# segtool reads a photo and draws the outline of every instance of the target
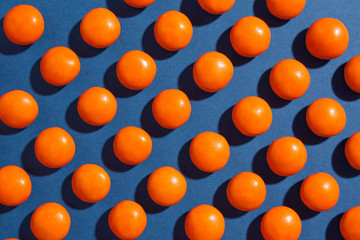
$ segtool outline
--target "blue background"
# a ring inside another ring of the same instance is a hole
[[[65,239],[115,239],[107,224],[108,213],[115,204],[126,199],[135,200],[143,206],[148,215],[148,224],[140,239],[185,239],[184,224],[186,213],[192,208],[200,204],[211,204],[218,208],[225,216],[226,228],[223,239],[261,239],[260,228],[261,216],[273,206],[286,205],[296,210],[302,219],[303,227],[300,239],[341,239],[338,225],[343,212],[359,204],[359,172],[352,169],[346,160],[343,152],[346,139],[354,133],[360,130],[359,97],[346,86],[343,76],[344,64],[352,57],[359,54],[360,36],[359,10],[360,0],[316,0],[308,1],[302,13],[291,21],[283,21],[271,16],[266,7],[265,0],[237,0],[233,8],[222,16],[213,16],[202,10],[195,0],[158,0],[145,9],[136,9],[129,7],[121,0],[40,0],[34,1],[0,0],[0,20],[13,7],[19,4],[32,4],[41,11],[45,21],[45,31],[40,40],[30,46],[16,46],[7,40],[1,28],[0,33],[0,95],[15,89],[21,89],[33,94],[39,105],[39,115],[32,125],[20,131],[0,125],[0,167],[12,164],[23,167],[30,175],[33,186],[32,194],[26,202],[14,208],[0,206],[0,238],[17,237],[24,239],[34,239],[29,226],[31,214],[40,204],[53,201],[60,203],[69,211],[72,221],[71,230]],[[305,48],[306,29],[316,20],[324,17],[339,18],[347,27],[350,34],[349,46],[343,55],[331,61],[318,60],[311,56]],[[242,58],[232,50],[229,39],[229,31],[240,17],[255,15],[267,22],[271,29],[272,37],[269,49],[263,54],[253,59]],[[34,154],[34,139],[43,129],[55,126],[62,127],[72,135],[76,143],[76,153],[74,159],[67,165],[57,170],[47,169],[39,164]],[[226,137],[231,147],[231,154],[228,164],[221,170],[212,174],[205,174],[196,169],[189,158],[188,150],[191,139],[202,131],[218,132]],[[310,87],[304,96],[291,102],[279,99],[271,90],[268,81],[270,69],[279,61],[286,58],[296,58],[308,67],[311,77]],[[214,94],[205,93],[195,86],[192,77],[192,67],[197,58],[209,51],[218,51],[228,55],[235,67],[233,79],[224,89]],[[231,108],[241,99],[251,95],[257,95],[268,101],[273,111],[273,124],[266,133],[254,138],[245,137],[236,130],[231,120]],[[122,28],[119,39],[110,47],[100,50],[89,47],[82,40],[79,33],[79,23],[86,13],[95,7],[104,7],[113,11],[119,18]],[[308,151],[308,160],[303,170],[291,177],[281,178],[272,173],[266,163],[267,146],[274,140],[283,136],[295,136],[303,141]],[[188,122],[178,129],[171,131],[160,128],[151,115],[151,100],[161,91],[169,88],[177,88],[182,90],[190,97],[193,111]],[[134,49],[144,50],[155,59],[158,71],[154,81],[149,87],[139,92],[130,91],[121,86],[116,77],[116,63],[123,54]],[[81,72],[75,80],[63,88],[51,87],[42,78],[39,69],[40,59],[47,50],[58,45],[70,47],[80,56]],[[188,183],[188,190],[185,196],[177,205],[166,208],[159,207],[149,199],[146,189],[147,176],[157,168],[165,165],[177,168],[185,175]],[[315,100],[322,97],[330,97],[340,102],[347,113],[347,125],[339,135],[327,139],[318,137],[311,133],[305,122],[306,107]],[[255,211],[244,213],[232,208],[226,200],[226,185],[233,176],[242,171],[252,171],[259,174],[266,182],[267,196],[263,205]],[[153,33],[154,21],[167,10],[180,10],[189,17],[194,26],[193,38],[186,48],[176,53],[165,51],[156,44]],[[113,121],[100,128],[92,127],[81,121],[76,111],[77,100],[83,91],[94,86],[105,87],[115,94],[118,104],[118,111]],[[312,212],[301,203],[299,196],[301,181],[309,175],[320,171],[329,172],[340,184],[340,196],[338,204],[331,210],[319,213]],[[112,150],[114,135],[122,128],[130,125],[143,127],[153,138],[153,151],[146,161],[135,167],[124,166],[115,157]],[[86,163],[94,163],[104,167],[111,177],[112,185],[108,196],[96,204],[87,204],[77,199],[71,189],[71,176],[76,169]]]

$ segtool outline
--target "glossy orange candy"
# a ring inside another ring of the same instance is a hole
[[[3,240],[19,240],[21,239],[11,238],[8,238],[6,239]]]
[[[350,165],[354,168],[358,170],[360,170],[360,147],[359,149],[360,143],[360,132],[356,132],[358,133],[354,133],[347,141],[345,147],[345,154],[348,161]]]
[[[147,223],[147,219],[146,214],[143,208],[138,203],[128,200],[124,200],[126,201],[119,202],[110,212],[108,220],[109,226],[112,231],[118,238],[126,240],[130,240],[138,238],[141,235],[145,228]]]
[[[181,126],[189,119],[191,112],[191,105],[189,100],[186,94],[180,90],[176,89],[168,89],[159,93],[155,98],[152,104],[152,112],[156,121],[163,127],[169,129],[173,129],[177,128]]]
[[[253,16],[249,16],[240,19],[232,28],[230,34],[230,39],[232,46],[237,53],[242,56],[247,57],[254,57],[259,55],[266,51],[270,44],[271,37],[271,33],[269,28],[265,22],[259,18]]]
[[[358,93],[360,93],[360,55],[358,55],[354,57],[345,65],[344,74],[345,80],[348,86],[354,91]]]
[[[284,20],[288,20],[294,18],[300,14],[304,8],[306,3],[306,0],[293,0],[289,1],[275,0],[266,0],[267,6],[269,10],[272,14],[273,15],[279,18]]]
[[[358,226],[360,225],[360,206],[357,206],[352,208],[345,212],[345,213],[342,217],[340,223],[340,231],[345,240],[356,240],[360,239],[360,230]]]
[[[144,8],[152,4],[155,0],[124,0],[124,2],[125,2],[129,5],[136,8]]]
[[[232,119],[237,129],[243,134],[247,136],[256,136],[264,133],[270,128],[272,121],[272,112],[270,107],[266,101],[261,98],[255,96],[251,96],[243,99],[238,102],[233,109],[232,114]]]
[[[193,76],[196,84],[203,90],[209,92],[214,92],[218,91],[222,89],[229,83],[232,78],[234,70],[232,62],[223,54],[218,52],[209,52],[202,55],[195,63],[193,69]]]
[[[27,45],[31,44],[35,42],[42,36],[44,29],[44,21],[42,16],[40,12],[34,7],[30,5],[19,5],[12,8],[6,15],[4,19],[3,26],[5,34],[10,41],[16,44],[23,45]]]
[[[126,53],[121,57],[117,64],[116,72],[118,79],[122,85],[129,89],[134,90],[141,90],[149,86],[152,82],[155,77],[157,68],[155,63],[152,57],[146,53],[138,50],[134,50]]]
[[[192,37],[193,31],[192,25],[190,21],[187,16],[180,12],[176,11],[168,11],[161,15],[157,20],[154,27],[154,32],[155,38],[158,44],[165,49],[169,51],[176,51],[185,48],[190,42]]]
[[[344,24],[340,21],[336,19],[332,18],[323,18],[314,22],[310,27],[307,32],[306,37],[306,44],[307,48],[311,54],[315,57],[327,60],[336,58],[340,56],[346,49],[348,45],[349,39],[349,34]]]
[[[332,99],[326,98],[322,98],[313,102],[308,108],[306,114],[306,121],[310,129],[317,135],[323,137],[330,137],[338,134],[342,131],[345,126],[346,122],[346,115],[345,111],[341,105],[336,101]]]
[[[200,205],[193,208],[187,215],[185,221],[185,231],[187,236],[192,240],[220,240],[224,234],[225,228],[225,221],[223,216],[219,210],[212,206],[208,205]]]
[[[235,0],[198,0],[198,2],[202,9],[203,9],[209,13],[217,15],[220,14],[224,13],[230,10],[233,6],[235,2]]]
[[[121,31],[121,27],[119,21],[113,12],[107,9],[103,8],[96,8],[87,13],[82,20],[80,26],[80,32],[83,39],[86,43],[93,47],[98,48],[105,48],[113,44],[117,40],[119,36]]]
[[[53,202],[49,202],[44,204],[40,206],[33,212],[30,223],[31,230],[35,237],[41,240],[59,240],[65,238],[68,233],[70,228],[71,222],[70,216],[66,209],[62,205]]]
[[[77,108],[79,114],[82,119],[87,123],[94,126],[101,126],[106,124],[110,122],[115,117],[117,110],[117,102],[113,94],[108,90],[104,88],[98,87],[93,87],[83,92],[78,101]]]
[[[254,173],[250,172],[241,172],[232,178],[229,183],[227,187],[227,197],[231,205],[239,210],[244,211],[251,211],[256,209],[262,205],[266,197],[266,187],[264,182],[262,178],[258,175]]]
[[[21,90],[15,90],[7,92],[0,97],[0,120],[7,125],[13,128],[24,128],[30,125],[36,118],[39,110],[38,105],[36,101],[31,94]]]
[[[283,206],[279,206],[271,209],[263,216],[261,223],[261,232],[265,240],[296,240],[300,237],[302,226],[301,220],[297,213],[289,207]]]
[[[228,143],[226,139],[221,135],[217,133],[211,132],[202,132],[195,137],[192,141],[190,147],[190,156],[192,161],[196,167],[205,172],[214,172],[219,170],[223,168],[227,163],[230,156],[230,148]]]
[[[335,206],[338,200],[339,196],[339,186],[336,180],[332,176],[328,174],[323,172],[319,172],[311,175],[306,178],[303,182],[301,186],[300,193],[301,198],[304,204],[311,209],[315,211],[326,211],[330,209]]]
[[[148,180],[147,186],[148,192],[152,200],[158,204],[162,206],[170,206],[174,205],[180,201],[184,196],[186,192],[187,188],[187,184],[186,180],[182,174],[177,170],[171,167],[166,166],[157,169],[151,174]]]
[[[21,168],[17,166],[11,165],[0,168],[0,204],[8,206],[16,206],[26,201],[30,195],[32,190],[32,184],[29,175]]]

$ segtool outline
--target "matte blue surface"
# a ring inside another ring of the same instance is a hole
[[[269,14],[264,0],[238,0],[230,11],[220,16],[209,15],[200,8],[195,0],[157,0],[151,6],[140,10],[129,7],[120,0],[35,0],[0,0],[0,20],[13,7],[19,4],[32,4],[40,10],[45,20],[45,31],[40,40],[28,47],[17,46],[9,42],[0,29],[0,95],[14,89],[21,89],[33,94],[39,105],[39,115],[32,125],[20,131],[10,129],[0,123],[0,167],[11,164],[23,167],[30,175],[33,186],[32,194],[26,202],[14,208],[0,206],[0,238],[19,237],[23,239],[33,239],[29,226],[31,214],[40,204],[52,201],[60,203],[69,211],[72,221],[71,229],[66,239],[115,239],[107,224],[108,211],[120,201],[127,199],[134,200],[141,204],[147,212],[148,224],[140,239],[186,239],[183,228],[186,214],[190,209],[200,204],[212,204],[225,215],[226,227],[223,239],[261,239],[259,224],[264,213],[274,206],[285,205],[292,207],[302,217],[303,229],[300,239],[340,239],[339,225],[341,214],[350,208],[359,204],[359,172],[353,170],[346,161],[343,151],[346,139],[360,129],[360,95],[353,93],[346,85],[343,78],[344,63],[360,52],[360,27],[359,18],[360,0],[316,0],[308,1],[302,13],[296,18],[289,21],[279,20]],[[323,17],[339,18],[348,28],[350,35],[350,43],[345,53],[337,59],[326,61],[314,59],[306,50],[304,41],[307,28],[316,20]],[[260,17],[271,26],[272,39],[269,49],[263,54],[253,59],[242,58],[233,51],[229,39],[230,29],[237,20],[250,14]],[[57,170],[50,170],[40,165],[36,159],[33,147],[36,136],[44,129],[53,126],[63,127],[72,135],[76,143],[76,153],[74,159],[66,166]],[[310,88],[302,98],[290,102],[279,99],[271,90],[268,81],[269,71],[273,65],[284,58],[294,58],[303,62],[309,69],[311,77]],[[189,142],[194,136],[203,131],[218,132],[226,137],[231,146],[231,154],[228,164],[221,170],[210,175],[202,173],[191,163],[188,152]],[[232,61],[235,67],[234,77],[226,88],[214,94],[207,94],[196,87],[192,78],[192,64],[207,51],[219,51],[225,53]],[[307,145],[308,160],[303,170],[296,175],[285,178],[278,177],[271,172],[266,163],[266,149],[272,141],[283,136],[297,136]],[[82,41],[79,32],[79,22],[87,12],[96,7],[108,8],[118,15],[122,28],[120,38],[111,46],[103,50],[92,49]],[[273,124],[265,134],[254,138],[243,137],[235,128],[231,120],[231,108],[241,99],[251,95],[257,95],[268,101],[273,111]],[[140,93],[127,90],[117,82],[115,70],[117,61],[126,52],[135,49],[144,50],[155,59],[158,71],[154,82]],[[267,184],[267,197],[263,205],[255,211],[243,213],[232,208],[227,201],[225,192],[228,180],[241,171],[253,171],[262,176]],[[44,82],[39,71],[39,63],[42,56],[48,49],[60,45],[70,47],[80,56],[81,72],[73,82],[62,88],[53,87]],[[192,113],[188,122],[178,129],[171,131],[164,130],[155,123],[151,113],[151,101],[161,91],[170,88],[179,88],[189,95],[192,106]],[[166,165],[177,168],[185,175],[188,183],[188,190],[184,198],[177,205],[167,208],[159,207],[149,199],[146,190],[147,177],[153,170]],[[341,102],[347,114],[347,125],[339,135],[326,139],[316,137],[307,127],[305,121],[306,107],[315,100],[322,97],[329,97]],[[194,26],[192,42],[184,49],[176,53],[167,52],[156,45],[153,34],[153,24],[160,15],[169,10],[179,10],[188,15]],[[76,112],[77,99],[83,91],[94,86],[102,86],[113,92],[118,102],[118,111],[113,121],[100,128],[90,127],[81,121]],[[328,212],[316,213],[306,208],[299,199],[300,182],[309,175],[320,171],[327,172],[334,176],[340,185],[340,198],[338,204]],[[128,167],[118,161],[112,151],[112,141],[117,131],[128,125],[143,127],[153,138],[153,152],[146,161],[136,167]],[[83,203],[74,196],[71,189],[71,174],[84,163],[94,163],[104,167],[111,177],[112,184],[110,192],[105,199],[92,205]]]

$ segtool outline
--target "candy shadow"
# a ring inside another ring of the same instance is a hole
[[[328,225],[326,230],[326,234],[325,236],[326,240],[339,240],[344,239],[342,235],[341,236],[340,227],[340,222],[343,215],[343,213],[339,214],[332,219]]]
[[[270,27],[280,27],[290,21],[288,20],[283,20],[272,15],[270,11],[268,9],[266,4],[266,0],[255,0],[253,7],[253,11],[255,16],[261,19]]]
[[[15,128],[12,128],[8,126],[0,120],[0,135],[13,135],[18,133],[24,130],[24,128],[19,129]]]
[[[15,55],[23,52],[28,49],[31,45],[20,45],[13,43],[7,38],[3,28],[2,26],[3,26],[4,19],[3,17],[0,21],[0,53],[4,54],[5,55]]]
[[[332,78],[332,89],[336,96],[343,100],[348,101],[354,101],[359,99],[360,98],[360,94],[353,91],[350,88],[347,84],[345,80],[344,73],[346,62],[336,69],[336,70]]]
[[[249,240],[264,240],[264,239],[261,233],[261,221],[265,213],[263,213],[255,218],[250,224],[247,230],[247,235],[246,239]]]
[[[336,147],[332,155],[332,166],[335,172],[342,177],[347,178],[352,178],[358,176],[360,173],[360,171],[357,170],[352,167],[347,160],[345,153],[345,146],[348,139],[349,138],[342,140]]]
[[[37,239],[32,232],[30,226],[31,217],[33,213],[34,212],[31,212],[25,217],[21,223],[19,230],[20,239],[32,240],[36,240]]]
[[[108,219],[111,209],[108,209],[107,211],[103,213],[99,219],[96,224],[95,233],[95,235],[97,240],[118,240],[118,239],[114,233],[112,232],[108,223]]]
[[[127,4],[122,0],[106,0],[106,2],[108,9],[112,11],[115,15],[121,18],[127,18],[135,16],[141,13],[145,8],[136,8],[132,7]]]
[[[221,15],[217,15],[211,14],[202,9],[198,2],[193,0],[184,0],[181,2],[180,11],[183,13],[189,18],[193,26],[201,26],[209,24],[217,19]]]
[[[6,206],[2,204],[0,204],[0,214],[5,213],[11,211],[17,207],[18,206]]]
[[[185,232],[185,220],[188,213],[187,211],[186,213],[182,214],[180,218],[176,221],[173,231],[173,240],[189,240]]]

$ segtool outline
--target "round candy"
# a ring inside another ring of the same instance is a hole
[[[134,50],[126,53],[121,57],[117,64],[116,72],[118,79],[122,85],[129,89],[134,90],[141,90],[149,86],[152,82],[155,77],[156,73],[156,65],[152,57],[146,53],[138,50]]]
[[[138,8],[144,8],[152,4],[155,0],[124,0],[127,4],[133,7]]]
[[[149,195],[153,201],[162,206],[170,206],[174,205],[180,201],[184,196],[186,192],[187,188],[187,183],[183,175],[177,170],[171,167],[166,166],[156,169],[150,176],[148,180],[147,187]]]
[[[224,234],[225,228],[225,221],[223,216],[219,210],[212,206],[208,205],[200,205],[193,208],[187,215],[185,221],[185,231],[187,236],[192,240],[220,240]]]
[[[346,49],[348,45],[349,39],[349,34],[344,24],[340,21],[336,19],[332,18],[323,18],[314,22],[310,27],[307,32],[306,37],[306,46],[309,51],[313,56],[318,58],[327,60],[336,58],[340,56]]]
[[[303,143],[298,139],[294,137],[282,137],[272,142],[272,143],[268,149],[267,154],[267,160],[268,164],[272,171],[278,175],[283,176],[290,176],[295,174],[299,172],[304,166],[306,162],[307,158],[307,152],[305,147]]]
[[[297,213],[289,207],[283,206],[279,206],[271,209],[264,215],[261,221],[261,232],[265,240],[297,240],[301,233],[302,225],[301,220]]]
[[[3,26],[5,34],[10,41],[16,44],[23,45],[27,45],[31,44],[35,42],[42,36],[44,29],[44,21],[42,16],[40,12],[34,7],[30,5],[19,5],[12,8],[6,15],[4,19]]]
[[[214,92],[218,91],[222,89],[229,83],[232,78],[234,70],[232,62],[223,54],[218,52],[209,52],[202,55],[195,63],[193,69],[193,76],[196,84],[203,90],[209,92]]]
[[[47,167],[52,168],[59,168],[64,166],[72,160],[74,156],[75,152],[75,143],[73,139],[69,133],[63,129],[58,127],[53,127],[44,130],[40,133],[36,139],[35,144],[35,152],[36,156],[40,163]]]
[[[109,215],[108,222],[111,230],[118,238],[123,239],[130,240],[138,238],[141,235],[145,228],[147,223],[147,219],[146,214],[142,207],[138,203],[128,200],[124,200],[126,201],[119,202],[116,206],[112,208]]]
[[[113,44],[117,40],[119,36],[121,31],[121,27],[119,21],[113,12],[107,9],[103,8],[96,8],[87,13],[82,20],[80,26],[80,32],[83,39],[86,43],[93,47],[98,48],[105,48]]]
[[[24,128],[30,125],[36,118],[39,110],[38,105],[35,99],[28,93],[24,91],[20,90],[14,90],[3,94],[0,98],[0,118],[2,122],[9,126],[13,128]]]
[[[306,206],[315,211],[326,211],[330,209],[335,206],[338,200],[339,196],[339,186],[336,180],[330,175],[326,173],[320,172],[311,175],[306,178],[303,182],[301,186],[300,193],[301,199]]]
[[[270,128],[272,121],[272,112],[270,107],[266,101],[261,98],[253,96],[251,96],[243,99],[238,102],[233,109],[232,114],[232,119],[237,129],[243,134],[247,136],[256,136],[264,133]]]
[[[177,128],[181,126],[189,119],[191,112],[191,105],[189,100],[186,94],[180,90],[176,89],[167,89],[158,94],[155,98],[152,104],[152,112],[156,121],[163,127],[169,129],[173,129]]]
[[[3,240],[19,240],[21,239],[11,238],[8,238],[6,239]]]
[[[296,60],[292,59],[286,59],[277,63],[272,69],[270,75],[270,84],[272,89],[278,97],[288,100],[296,99],[302,96],[307,90],[309,86],[310,82],[310,76],[308,71],[306,67],[300,62]]]
[[[360,239],[360,230],[358,226],[360,225],[360,206],[357,206],[352,208],[345,212],[341,219],[340,224],[340,231],[345,240],[356,240]]]
[[[310,129],[317,135],[323,137],[330,137],[338,134],[342,131],[345,126],[346,122],[346,115],[345,111],[341,105],[336,101],[332,99],[326,98],[322,98],[313,102],[308,108],[306,114],[306,121]]]
[[[202,9],[203,9],[209,13],[217,15],[220,14],[224,13],[230,10],[233,6],[235,2],[235,0],[198,0],[198,2]]]
[[[158,44],[165,49],[169,51],[176,51],[185,48],[190,42],[192,37],[193,31],[192,25],[190,21],[187,16],[180,12],[176,11],[168,11],[161,15],[157,20],[154,27],[154,32],[155,38]]]
[[[31,218],[30,223],[31,230],[37,239],[42,240],[59,240],[65,238],[68,233],[70,228],[71,222],[70,216],[66,209],[62,205],[53,202],[49,202],[42,205],[37,208],[33,213]]]
[[[261,206],[264,201],[266,197],[266,187],[264,182],[262,178],[258,175],[254,173],[250,172],[241,172],[232,178],[229,183],[227,187],[227,197],[231,205],[238,209],[242,211],[251,211],[256,209]]]
[[[360,93],[360,55],[358,55],[354,57],[345,65],[344,74],[345,80],[348,86],[354,91],[358,93]]]
[[[350,165],[354,168],[358,170],[360,170],[360,132],[356,132],[358,133],[354,133],[347,141],[345,147],[345,154],[348,161]]]
[[[74,80],[80,71],[80,62],[78,56],[70,49],[66,47],[59,46],[49,49],[44,55],[41,60],[40,68],[42,76],[43,76],[44,80],[50,84],[57,86],[63,86],[69,83]]]
[[[8,206],[16,206],[26,201],[30,195],[32,190],[32,184],[29,175],[21,168],[17,166],[11,165],[0,168],[0,204]]]
[[[115,117],[117,110],[117,102],[113,94],[108,90],[104,88],[98,87],[93,87],[83,92],[78,101],[77,108],[79,114],[82,119],[87,123],[94,126],[101,126],[106,124],[110,122]]]
[[[249,16],[240,19],[232,28],[230,34],[230,39],[232,46],[237,53],[245,57],[254,57],[261,54],[266,51],[269,46],[271,38],[271,33],[269,28],[265,22],[259,18],[253,16]]]
[[[212,132],[204,132],[197,135],[192,141],[190,147],[190,156],[192,161],[196,167],[205,172],[214,172],[223,168],[227,163],[230,156],[230,148],[228,143],[226,139],[222,135]]]
[[[284,20],[288,20],[294,18],[300,14],[305,6],[306,2],[306,0],[293,0],[289,1],[275,0],[266,0],[267,6],[272,15]]]

